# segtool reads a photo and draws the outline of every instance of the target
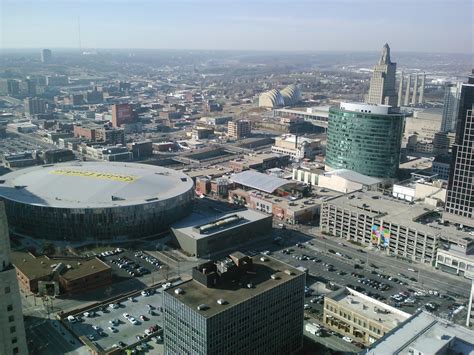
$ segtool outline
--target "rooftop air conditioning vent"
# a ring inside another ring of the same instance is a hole
[[[217,302],[219,305],[226,305],[228,302],[225,300],[221,298],[222,299],[218,299]]]
[[[290,270],[285,270],[285,272],[284,270],[285,274],[290,275],[290,276],[295,275],[293,274],[295,273]]]
[[[247,288],[251,289],[251,288],[255,287],[254,286],[251,282],[247,284]]]
[[[209,309],[209,306],[205,304],[201,304],[197,306],[197,309],[201,311],[205,311],[205,310]]]
[[[272,274],[271,277],[271,279],[275,280],[279,280],[281,278],[276,274]]]
[[[174,290],[175,294],[180,295],[184,294],[185,292],[182,288],[178,288]]]
[[[262,257],[261,256],[260,261],[264,262],[268,261],[268,258],[264,257]]]

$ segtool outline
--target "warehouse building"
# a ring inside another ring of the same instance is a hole
[[[205,263],[193,269],[193,279],[171,288],[163,292],[164,318],[164,354],[183,354],[187,353],[216,355],[227,354],[294,354],[301,348],[303,339],[304,295],[305,273],[272,258],[260,255],[249,257],[238,251],[221,260]]]
[[[265,240],[271,237],[272,224],[272,220],[271,216],[252,210],[241,210],[214,216],[205,216],[202,214],[194,213],[183,220],[178,222],[171,227],[173,242],[185,252],[190,255],[198,257],[207,257],[211,255],[216,255],[229,251],[229,248],[237,249],[242,245],[252,241]]]
[[[91,258],[69,257],[50,257],[45,255],[39,256],[24,252],[14,252],[12,255],[12,262],[16,270],[17,280],[22,290],[29,294],[50,295],[64,294],[69,296],[108,285],[112,283],[112,270],[106,263],[95,257]]]

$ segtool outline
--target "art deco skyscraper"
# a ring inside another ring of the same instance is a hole
[[[26,355],[28,354],[20,294],[15,269],[12,265],[10,259],[10,249],[9,236],[6,216],[3,202],[0,202],[0,354],[11,355],[15,354]]]
[[[461,85],[461,93],[456,124],[456,133],[455,142],[452,148],[452,159],[448,184],[445,212],[443,218],[449,221],[474,227],[474,106],[474,69],[467,82]]]
[[[370,83],[369,91],[365,99],[366,103],[373,104],[380,104],[389,105],[395,107],[397,106],[397,93],[395,88],[396,84],[396,63],[392,63],[390,59],[390,48],[388,44],[385,44],[383,48],[381,57],[377,65],[375,65],[372,77]]]

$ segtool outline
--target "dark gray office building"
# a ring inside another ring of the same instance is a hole
[[[461,94],[456,124],[456,133],[455,142],[452,148],[452,158],[449,177],[444,217],[446,220],[468,226],[474,226],[474,106],[474,69],[473,72],[469,77],[467,83],[463,83],[461,89]]]
[[[193,279],[164,291],[163,295],[164,313],[164,346],[165,354],[206,354],[213,355],[236,354],[292,354],[302,347],[303,329],[305,273],[295,269],[270,257],[259,255],[252,257],[237,252],[218,262],[208,262],[193,269]]]

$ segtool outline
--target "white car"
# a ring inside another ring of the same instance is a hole
[[[100,327],[99,326],[93,325],[92,328],[97,331],[101,330],[100,329]]]
[[[110,324],[116,326],[114,325],[118,325],[119,322],[118,319],[114,319],[109,321]]]
[[[167,284],[166,282],[163,286],[164,291],[165,290],[171,287],[172,285],[169,281]]]
[[[141,295],[145,297],[148,296],[148,292],[144,291],[143,292],[142,290]]]
[[[123,313],[123,317],[127,319],[129,319],[131,317],[130,314],[126,313]]]
[[[77,320],[74,316],[71,315],[67,317],[67,319],[70,323],[74,323],[78,321]]]
[[[351,343],[352,341],[352,339],[346,336],[345,335],[342,339],[347,342]]]
[[[118,330],[116,328],[112,327],[108,327],[108,328],[111,332],[116,333]]]
[[[133,317],[129,317],[128,320],[129,320],[131,324],[136,325],[138,324],[138,321]]]
[[[87,318],[91,316],[92,315],[88,312],[84,312],[83,315],[83,316]]]
[[[118,304],[114,303],[110,304],[109,303],[109,308],[115,309],[119,308]]]

